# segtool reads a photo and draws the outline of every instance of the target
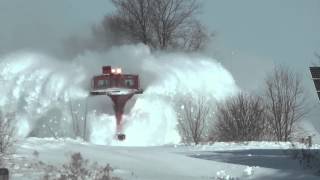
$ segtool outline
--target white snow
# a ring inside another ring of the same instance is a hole
[[[247,166],[244,170],[244,172],[246,176],[250,176],[253,175],[253,171],[254,173],[253,168],[254,167]]]
[[[148,85],[143,94],[139,95],[130,111],[124,117],[125,122],[124,129],[127,138],[124,142],[114,141],[115,125],[114,115],[88,108],[89,143],[80,139],[26,138],[21,138],[16,147],[16,153],[12,157],[9,166],[12,173],[12,179],[38,179],[43,174],[42,169],[32,169],[31,163],[40,161],[57,166],[66,163],[72,153],[79,152],[90,161],[104,164],[109,163],[115,169],[114,174],[124,179],[158,180],[237,179],[317,179],[319,178],[301,169],[298,162],[287,155],[285,151],[292,147],[291,143],[259,142],[227,143],[221,142],[196,146],[179,144],[180,138],[176,128],[177,120],[176,101],[181,95],[186,98],[202,96],[215,102],[223,100],[239,91],[231,74],[221,64],[210,58],[192,55],[174,54],[152,54],[146,46],[125,46],[113,49],[105,54],[89,52],[69,62],[64,62],[36,53],[19,53],[0,57],[0,82],[2,86],[0,93],[0,108],[5,113],[15,112],[18,137],[27,137],[30,132],[38,127],[46,129],[53,124],[58,124],[54,132],[56,136],[68,134],[71,128],[71,119],[69,102],[74,101],[78,109],[75,113],[81,120],[81,108],[86,106],[79,104],[88,96],[90,85],[90,78],[95,74],[99,73],[102,65],[110,64],[123,65],[129,69],[129,63],[144,74],[139,77],[149,79]],[[104,108],[105,104],[101,103],[101,99],[92,99],[91,106]],[[296,144],[295,148],[305,148],[304,144]],[[320,149],[320,145],[313,145],[312,149]],[[305,128],[312,129],[312,125]],[[182,109],[186,107],[177,105]]]
[[[257,142],[250,142],[246,144],[230,143],[216,143],[212,145],[187,146],[185,145],[174,145],[147,147],[112,146],[96,145],[78,140],[69,139],[35,138],[29,138],[24,141],[20,142],[17,147],[17,153],[14,157],[15,165],[10,168],[12,172],[12,179],[16,180],[25,179],[37,179],[41,174],[41,170],[37,169],[27,168],[30,163],[40,160],[48,164],[56,165],[60,165],[66,162],[70,155],[75,152],[81,152],[82,155],[91,162],[97,162],[104,165],[108,163],[115,169],[114,175],[126,179],[153,180],[153,179],[170,180],[185,179],[183,180],[212,179],[279,179],[318,179],[318,177],[313,175],[308,172],[301,169],[298,162],[285,155],[284,150],[290,148],[289,143]],[[253,156],[247,157],[247,150]],[[39,153],[36,157],[34,154],[35,151]],[[317,145],[312,148],[319,148],[320,146]]]
[[[40,54],[31,52],[14,53],[0,57],[0,82],[2,86],[0,93],[0,107],[4,113],[15,112],[17,128],[19,137],[27,137],[29,133],[36,134],[40,132],[46,137],[51,134],[46,131],[49,126],[59,137],[72,136],[72,117],[70,111],[70,104],[74,103],[74,113],[80,119],[84,119],[84,104],[90,91],[90,81],[93,76],[101,73],[102,65],[122,66],[125,73],[135,67],[134,73],[138,73],[142,84],[147,81],[143,87],[145,93],[135,96],[135,104],[131,105],[131,110],[127,105],[124,128],[124,132],[128,138],[125,145],[145,146],[150,145],[161,145],[171,143],[179,143],[181,139],[176,127],[177,123],[176,101],[182,96],[188,97],[204,97],[215,102],[220,101],[234,94],[239,90],[230,72],[214,59],[198,55],[191,55],[170,53],[166,54],[152,53],[147,46],[138,45],[116,47],[105,53],[87,52],[72,60],[64,61]],[[89,139],[92,143],[110,145],[117,145],[117,141],[113,141],[114,131],[110,130],[114,127],[115,121],[110,98],[105,97],[89,98],[88,115]],[[128,93],[120,90],[119,93]]]

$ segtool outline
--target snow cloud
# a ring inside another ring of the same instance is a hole
[[[0,105],[4,112],[16,112],[17,126],[20,137],[33,136],[53,136],[70,136],[72,127],[72,116],[70,112],[70,102],[73,103],[79,121],[83,122],[85,118],[84,107],[90,86],[90,80],[93,75],[101,73],[101,66],[106,65],[122,67],[124,72],[140,74],[144,94],[135,96],[128,104],[124,118],[125,124],[124,133],[128,136],[124,142],[119,142],[114,139],[115,119],[113,115],[111,100],[107,97],[88,97],[88,134],[90,142],[98,144],[141,146],[159,145],[173,143],[179,143],[180,138],[176,128],[177,121],[174,101],[181,95],[191,94],[195,96],[199,95],[219,101],[239,91],[232,76],[224,67],[213,59],[203,56],[194,54],[160,53],[152,53],[149,48],[143,45],[127,45],[119,47],[115,47],[104,53],[91,51],[82,54],[70,61],[63,61],[37,53],[23,52],[7,55],[0,58],[0,83],[4,86],[0,91]]]

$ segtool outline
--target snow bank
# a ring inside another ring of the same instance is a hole
[[[320,149],[320,144],[313,144],[312,147],[308,147],[306,144],[295,142],[294,143],[288,142],[284,142],[264,141],[251,141],[247,142],[216,142],[212,144],[198,145],[191,146],[187,145],[178,145],[179,148],[183,147],[188,149],[188,151],[215,151],[238,150],[242,150],[263,149],[271,149],[269,150],[276,149],[290,149],[295,148],[299,149],[303,148],[314,149]]]

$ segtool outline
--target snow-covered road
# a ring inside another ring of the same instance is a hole
[[[299,162],[286,155],[285,156],[286,149],[290,148],[290,143],[252,142],[246,144],[228,143],[216,143],[212,145],[191,146],[175,145],[148,147],[137,147],[109,146],[95,145],[69,139],[61,140],[30,138],[25,141],[19,143],[16,149],[15,162],[16,164],[10,168],[13,173],[11,179],[39,179],[40,170],[27,168],[30,164],[41,160],[47,164],[60,165],[67,161],[72,153],[79,152],[87,159],[91,162],[97,162],[104,165],[108,163],[115,169],[114,174],[124,179],[130,179],[149,180],[151,179],[172,180],[222,179],[312,179],[318,179],[320,178],[300,169]],[[36,150],[40,154],[37,156],[33,155]],[[319,145],[313,148],[319,149]]]

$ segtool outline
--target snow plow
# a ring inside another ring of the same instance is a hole
[[[127,101],[131,99],[135,94],[142,94],[143,90],[140,87],[140,83],[139,76],[134,74],[123,74],[121,68],[113,68],[110,66],[102,66],[102,75],[97,75],[92,78],[90,95],[94,96],[101,95],[106,95],[110,97],[113,103],[113,107],[115,115],[116,121],[116,138],[121,141],[127,138],[123,132],[123,123],[122,118],[124,111],[125,106]]]

